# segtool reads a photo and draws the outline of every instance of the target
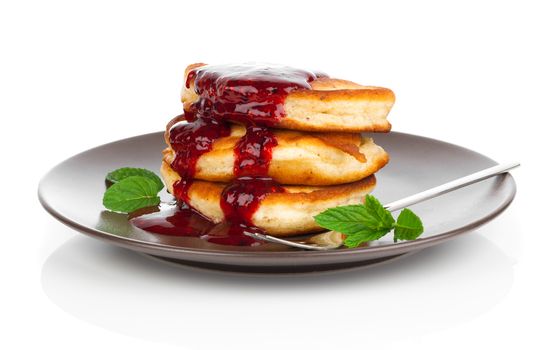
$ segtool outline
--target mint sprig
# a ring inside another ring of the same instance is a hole
[[[394,228],[394,241],[397,242],[397,240],[414,240],[418,238],[424,230],[422,222],[420,218],[408,208],[404,208],[400,213]]]
[[[423,230],[423,226],[420,218],[409,209],[404,209],[399,216],[396,222],[390,212],[384,208],[382,204],[372,195],[367,195],[363,205],[350,205],[331,208],[314,217],[317,224],[324,228],[342,233],[346,235],[344,244],[349,247],[356,247],[365,242],[376,240],[381,238],[394,229],[394,241],[401,240],[413,240],[419,237]]]
[[[148,178],[154,181],[158,186],[158,191],[163,189],[164,185],[158,175],[151,171],[143,168],[123,167],[110,172],[106,175],[106,179],[109,183],[114,184],[125,179],[129,177],[136,176],[140,176]]]
[[[103,205],[108,209],[116,212],[129,213],[139,209],[158,205],[160,203],[159,192],[164,186],[159,177],[154,173],[146,169],[136,168],[120,168],[109,173],[106,177],[106,181],[113,183],[105,192],[103,198]]]

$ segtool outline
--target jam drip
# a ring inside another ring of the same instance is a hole
[[[199,67],[190,71],[186,80],[186,87],[188,88],[194,85],[194,90],[199,96],[198,101],[192,104],[185,114],[188,120],[204,117],[238,122],[249,125],[274,126],[285,115],[284,104],[285,99],[290,92],[301,89],[311,89],[310,82],[317,79],[317,75],[309,71],[282,66],[255,64],[238,64],[234,65],[216,65]]]
[[[249,227],[254,226],[252,219],[253,215],[257,210],[261,202],[268,194],[275,193],[284,193],[285,189],[270,178],[240,177],[224,188],[221,195],[220,205],[226,220],[233,224],[236,224],[243,227]]]
[[[177,236],[185,236],[200,237],[210,232],[215,225],[205,218],[194,211],[190,210],[185,210],[179,205],[170,209],[144,215],[131,219],[131,223],[137,227],[146,231],[164,235]]]
[[[203,216],[191,209],[182,207],[178,205],[172,208],[144,215],[131,219],[131,223],[137,227],[146,231],[167,236],[186,237],[198,237],[212,243],[225,245],[246,246],[256,246],[261,244],[261,242],[245,235],[236,233],[230,224],[214,224]]]
[[[278,144],[277,140],[272,131],[265,127],[253,126],[246,126],[246,133],[237,143],[234,150],[235,159],[234,166],[234,176],[237,178],[243,176],[256,176],[267,177],[269,166],[271,161],[273,148]]]
[[[170,129],[169,136],[169,142],[176,155],[171,167],[183,178],[191,179],[195,176],[197,162],[201,155],[211,150],[215,140],[222,137],[226,137],[230,135],[231,131],[229,124],[212,119],[204,118],[199,118],[192,122],[181,122],[176,124]]]
[[[188,192],[193,182],[193,180],[189,178],[182,178],[181,180],[177,181],[173,184],[173,192],[176,199],[182,203],[189,203],[189,199]]]

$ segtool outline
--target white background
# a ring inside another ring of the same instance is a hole
[[[0,93],[2,185],[0,348],[104,349],[109,348],[163,349],[186,348],[254,349],[295,347],[332,348],[453,349],[500,348],[558,348],[560,230],[558,226],[558,132],[560,83],[559,14],[551,1],[410,1],[323,1],[313,5],[303,1],[245,2],[239,0],[226,2],[77,2],[2,2],[0,6]],[[285,278],[248,277],[178,269],[88,238],[61,225],[41,209],[36,197],[37,182],[48,169],[75,153],[120,138],[161,130],[168,119],[182,111],[178,96],[184,67],[191,62],[223,63],[246,60],[275,62],[323,70],[332,76],[393,88],[398,100],[390,116],[394,129],[444,140],[479,151],[499,161],[518,160],[524,165],[514,172],[519,192],[512,206],[496,220],[470,234],[394,263],[346,274]]]

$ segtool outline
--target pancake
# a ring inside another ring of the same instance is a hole
[[[391,130],[391,125],[386,118],[395,101],[394,93],[390,89],[372,86],[365,86],[349,81],[321,76],[310,83],[311,90],[303,89],[290,92],[284,102],[285,115],[277,123],[274,127],[297,130],[329,132],[387,132]],[[194,90],[194,81],[187,87],[187,77],[192,70],[206,64],[194,64],[187,67],[181,97],[183,104],[184,110],[188,111],[192,103],[196,102],[199,97]]]
[[[384,166],[389,160],[388,154],[370,138],[355,134],[304,133],[296,131],[274,129],[273,133],[278,143],[272,150],[272,155],[267,175],[280,184],[291,184],[320,186],[346,183],[360,180],[374,173]],[[243,125],[232,124],[231,136],[217,139],[213,144],[212,150],[200,156],[196,164],[195,179],[210,181],[229,182],[234,179],[235,145],[245,133],[246,129]],[[175,152],[169,147],[163,151],[163,160],[171,165],[175,157]],[[169,146],[169,139],[166,135],[166,141]]]
[[[371,175],[359,181],[347,184],[322,187],[296,186],[284,186],[286,193],[270,193],[264,198],[251,218],[254,225],[264,230],[270,235],[279,236],[287,236],[315,232],[324,230],[315,223],[313,217],[326,209],[337,206],[361,203],[366,194],[372,191],[376,183],[375,176]],[[189,205],[215,223],[222,222],[225,217],[220,205],[221,193],[227,184],[221,183],[195,180],[188,189]],[[173,195],[173,184],[180,180],[180,176],[164,161],[161,167],[161,173],[168,190]]]

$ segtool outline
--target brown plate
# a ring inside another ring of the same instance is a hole
[[[257,247],[241,247],[217,245],[192,237],[175,237],[152,234],[130,225],[126,215],[104,211],[102,199],[105,188],[104,178],[109,171],[126,166],[147,168],[157,172],[161,161],[161,150],[165,147],[162,132],[138,136],[107,144],[81,153],[61,163],[46,174],[39,185],[39,199],[46,210],[63,223],[83,233],[123,247],[173,262],[198,267],[238,272],[287,273],[316,272],[357,267],[378,263],[443,242],[457,235],[473,229],[491,220],[504,210],[513,200],[516,190],[515,183],[511,175],[504,174],[411,207],[423,220],[425,228],[422,238],[414,241],[394,243],[387,237],[364,248],[344,249],[329,251],[301,251],[270,244]],[[480,154],[458,146],[427,138],[396,132],[386,134],[371,135],[377,143],[386,149],[391,157],[390,163],[377,174],[378,184],[373,194],[384,204],[496,164],[496,162]],[[165,194],[163,200],[171,200]]]

